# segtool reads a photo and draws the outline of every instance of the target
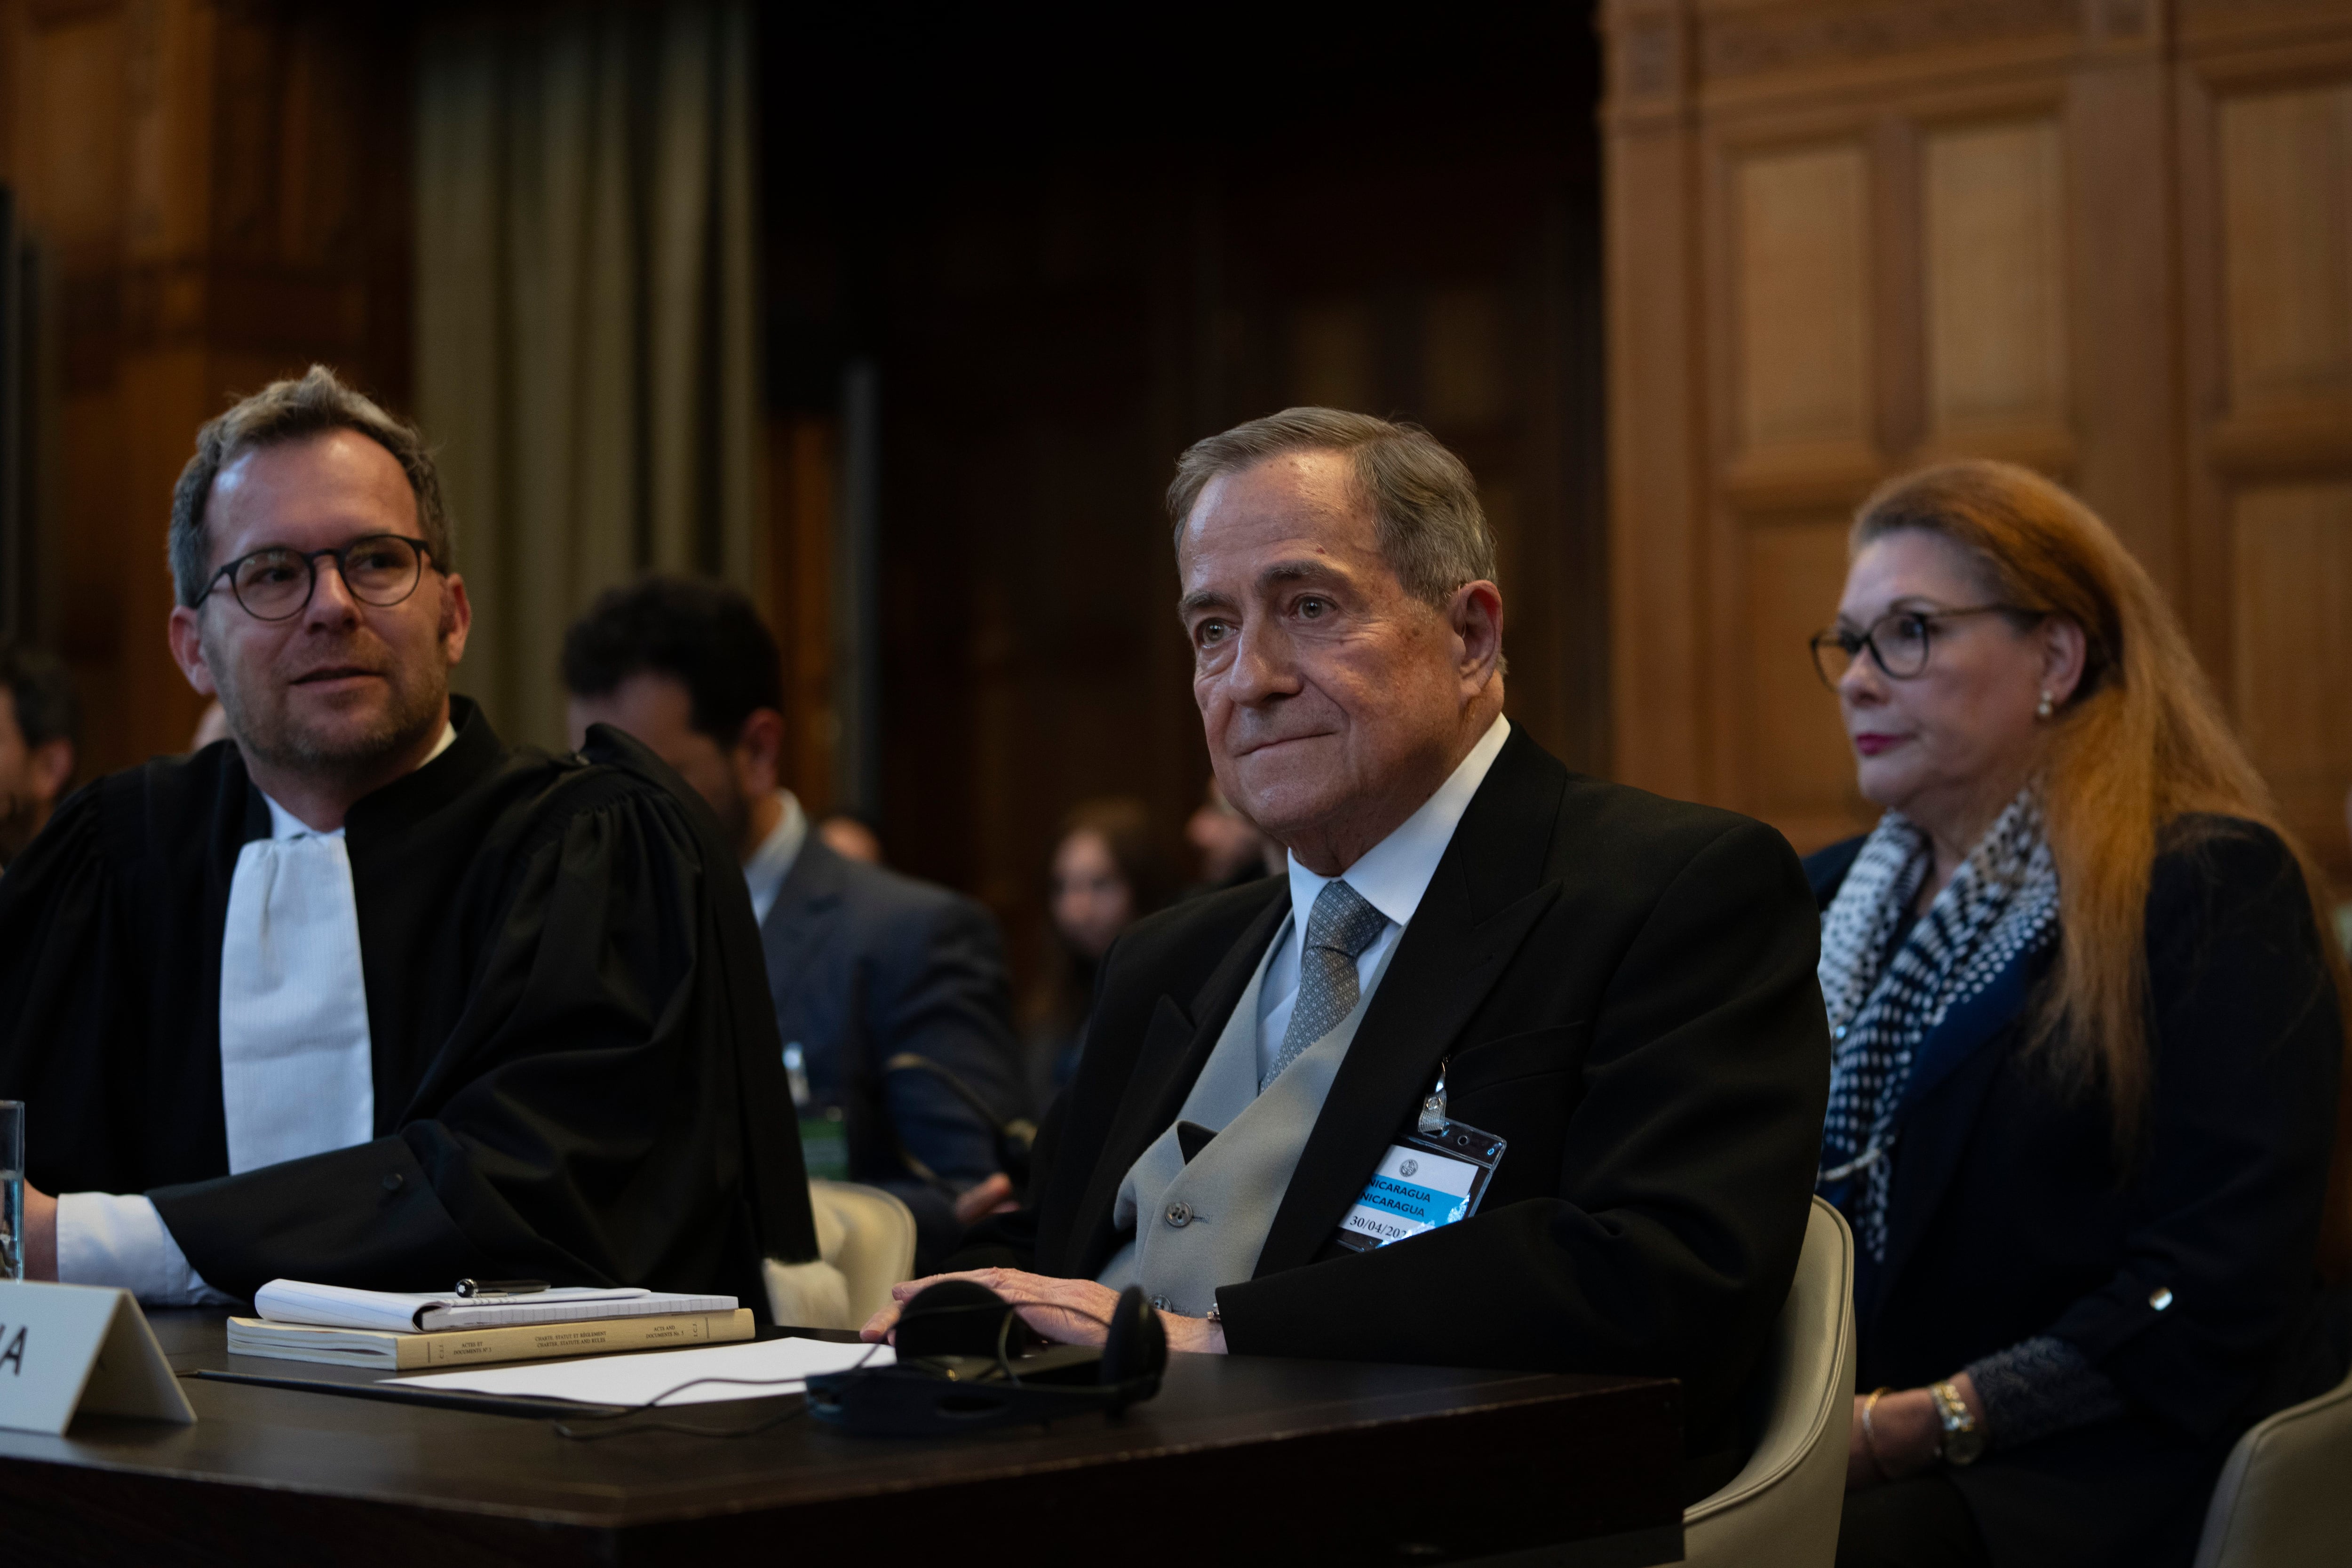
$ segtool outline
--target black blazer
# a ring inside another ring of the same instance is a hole
[[[1017,1114],[1023,1099],[1002,946],[995,921],[982,906],[948,889],[840,856],[810,832],[760,931],[781,1041],[802,1044],[813,1100],[844,1110],[851,1179],[888,1189],[907,1203],[918,1220],[919,1266],[938,1259],[960,1235],[950,1193],[917,1173],[911,1159],[958,1189],[999,1170],[995,1127],[938,1079],[919,1070],[885,1071],[885,1063],[901,1052],[921,1056],[947,1068],[1005,1119]]]
[[[1515,730],[1463,818],[1367,1012],[1276,1214],[1253,1277],[1217,1292],[1229,1344],[1235,1352],[1402,1363],[1652,1373],[1683,1379],[1693,1451],[1721,1446],[1724,1415],[1781,1307],[1801,1245],[1826,1098],[1829,1042],[1815,976],[1818,929],[1797,859],[1780,835],[1752,820],[1573,774]],[[1035,1206],[977,1228],[971,1256],[1066,1277],[1097,1276],[1122,1240],[1110,1223],[1113,1196],[1134,1159],[1171,1122],[1287,908],[1287,882],[1274,879],[1185,903],[1138,924],[1111,951],[1076,1079],[1050,1112],[1039,1142]],[[1480,1213],[1456,1225],[1365,1254],[1334,1245],[1336,1226],[1445,1061],[1452,1114],[1509,1141]]]
[[[2186,1559],[2227,1446],[2255,1418],[2321,1390],[2341,1371],[2322,1340],[2315,1255],[2333,1137],[2341,1035],[2338,1013],[2298,866],[2270,830],[2238,819],[2202,816],[2176,828],[2153,869],[2147,925],[2154,1071],[2147,1146],[2120,1174],[2103,1097],[2063,1090],[2027,1045],[2028,1000],[2047,977],[2054,948],[2021,964],[1990,1015],[1922,1046],[1939,1075],[1898,1114],[1886,1256],[1857,1299],[1862,1386],[1917,1387],[2029,1337],[2055,1334],[2082,1350],[2126,1397],[2131,1416],[2003,1451],[1952,1476],[1969,1497],[1995,1562]],[[1806,862],[1822,909],[1835,896],[1863,840],[1822,849]]]

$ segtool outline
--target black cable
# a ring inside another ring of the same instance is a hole
[[[581,1430],[566,1421],[551,1424],[555,1434],[570,1441],[589,1442],[637,1433],[660,1432],[709,1438],[734,1439],[761,1435],[807,1413],[808,1402],[747,1426],[718,1430],[670,1422],[645,1422],[633,1419],[662,1406],[662,1402],[688,1388],[714,1383],[768,1387],[782,1383],[806,1383],[804,1376],[762,1379],[709,1376],[692,1379],[664,1390],[642,1406],[601,1415],[576,1418],[583,1423],[613,1423],[593,1430]],[[926,1310],[917,1320],[978,1311],[1002,1311],[994,1353],[997,1369],[1013,1386],[1024,1386],[1009,1355],[1010,1333],[1021,1304],[1042,1306],[1108,1327],[1112,1321],[1079,1308],[1053,1303],[966,1303]],[[845,1372],[859,1372],[884,1345],[878,1342]]]
[[[666,1422],[639,1422],[626,1426],[616,1425],[662,1406],[662,1402],[688,1388],[712,1383],[766,1387],[787,1383],[805,1384],[807,1373],[799,1376],[764,1379],[708,1376],[688,1380],[666,1389],[641,1406],[608,1415],[578,1418],[581,1422],[616,1423],[599,1430],[577,1430],[568,1422],[552,1423],[555,1434],[569,1440],[584,1442],[642,1432],[668,1432],[689,1436],[730,1439],[754,1436],[784,1424],[807,1411],[806,1404],[744,1427],[719,1430]],[[877,1342],[845,1371],[860,1371],[883,1346]]]

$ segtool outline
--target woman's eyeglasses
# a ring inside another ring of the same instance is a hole
[[[2042,613],[2014,605],[1996,604],[1945,610],[1896,612],[1882,617],[1861,633],[1842,627],[1818,633],[1809,641],[1815,667],[1824,684],[1835,690],[1855,659],[1866,650],[1884,674],[1895,680],[1917,678],[1927,668],[1937,625],[1948,620],[1995,613],[2031,617]]]

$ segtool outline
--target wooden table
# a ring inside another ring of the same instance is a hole
[[[855,1438],[803,1417],[738,1441],[654,1433],[583,1445],[564,1440],[544,1421],[184,1378],[199,1423],[184,1427],[84,1416],[64,1438],[0,1430],[0,1560],[34,1563],[401,1564],[403,1568],[461,1568],[489,1563],[780,1563],[848,1568],[872,1563],[1181,1565],[1437,1563],[1544,1550],[1525,1563],[1649,1564],[1681,1559],[1678,1387],[1673,1382],[1179,1355],[1159,1397],[1114,1422],[1098,1415],[941,1441]],[[221,1312],[163,1310],[151,1318],[173,1366],[334,1377],[338,1369],[227,1355]],[[688,1406],[678,1418],[722,1428],[789,1407],[772,1399]]]

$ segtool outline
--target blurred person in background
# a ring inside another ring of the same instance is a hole
[[[1037,1116],[1069,1081],[1081,1053],[1100,961],[1114,941],[1137,920],[1171,903],[1177,886],[1143,801],[1116,795],[1080,802],[1066,816],[1050,862],[1049,932],[1043,973],[1024,1009],[1025,1056],[1033,1106]]]
[[[1873,833],[1817,852],[1806,867],[1823,916],[1820,977],[1835,1044],[1819,1187],[1853,1222],[1861,1377],[1853,1414],[1840,1564],[2189,1563],[2223,1458],[2252,1422],[2330,1386],[2345,1371],[2320,1264],[2336,1261],[2345,1217],[2330,1199],[2347,994],[2317,875],[2227,726],[2169,605],[2107,526],[2064,489],[2015,466],[1972,460],[1894,480],[1859,511],[1836,626],[1812,643],[1822,677],[1838,694],[1863,795],[1886,812]]]
[[[1201,879],[1186,891],[1185,897],[1226,890],[1265,877],[1280,874],[1286,866],[1286,851],[1234,810],[1213,776],[1205,787],[1203,802],[1186,822],[1186,838],[1202,856]]]
[[[941,1254],[967,1224],[1013,1198],[1001,1135],[1022,1099],[1001,941],[993,917],[970,898],[837,854],[782,779],[784,725],[780,651],[748,597],[721,584],[655,576],[604,593],[566,635],[562,658],[574,744],[597,722],[636,737],[696,788],[738,849],[761,945],[809,1175],[879,1185],[905,1201],[918,1221],[918,1266]]]
[[[54,655],[0,643],[0,869],[20,855],[64,796],[78,767],[79,707],[65,667]]]
[[[837,813],[822,818],[817,826],[818,837],[837,854],[846,859],[877,867],[887,864],[877,832],[867,821],[856,814]]]

